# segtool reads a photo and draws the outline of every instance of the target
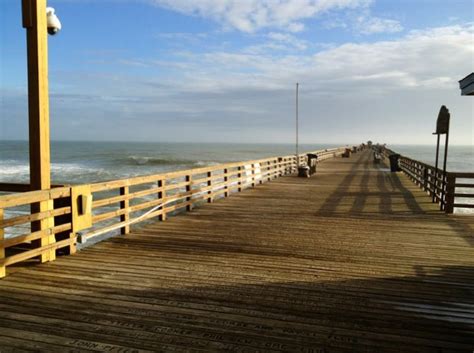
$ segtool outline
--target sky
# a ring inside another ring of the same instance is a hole
[[[294,140],[295,84],[300,82],[300,141],[304,143],[357,143],[370,140],[392,144],[433,144],[435,139],[432,134],[441,105],[446,105],[451,113],[451,140],[453,144],[474,145],[474,97],[461,97],[458,81],[474,70],[474,0],[117,0],[48,0],[48,6],[54,7],[63,27],[58,35],[49,37],[49,67],[52,140],[100,140],[109,141],[290,143]],[[0,140],[27,139],[27,85],[25,32],[21,24],[21,0],[0,0]]]

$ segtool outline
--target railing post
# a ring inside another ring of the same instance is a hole
[[[255,187],[256,183],[255,165],[256,164],[251,164],[251,178],[252,184],[251,182],[252,187]]]
[[[446,189],[445,198],[445,213],[450,214],[452,214],[454,211],[455,191],[456,177],[454,174],[450,173],[446,173],[447,175]]]
[[[129,197],[128,199],[129,191],[129,186],[124,186],[120,188],[120,195],[124,197],[124,198],[120,203],[120,210],[125,212],[120,216],[120,221],[123,222],[128,222],[130,218],[129,209]],[[127,224],[120,229],[122,235],[125,235],[130,233],[130,225]]]
[[[210,178],[212,178],[212,173],[210,170],[207,174],[207,176],[209,179],[207,183],[208,187],[212,187],[212,181]],[[212,192],[213,194],[212,188],[208,191],[208,194],[209,196],[207,200],[208,203],[212,203],[213,201]]]
[[[73,240],[76,236],[76,232],[72,231],[72,227],[78,222],[73,219],[72,212],[71,213],[57,216],[54,216],[54,223],[55,227],[66,224],[71,224],[71,231],[67,231],[61,232],[55,234],[56,241],[61,241],[67,239]],[[54,209],[62,208],[67,207],[71,207],[71,212],[72,210],[72,194],[68,194],[70,196],[55,199],[53,202]],[[58,254],[69,255],[74,254],[77,250],[77,246],[75,242],[66,248],[58,249]],[[70,188],[70,193],[73,191]]]
[[[186,193],[190,193],[192,190],[192,176],[190,175],[186,175]],[[192,202],[191,204],[187,205],[186,208],[187,211],[191,211],[193,208]],[[191,200],[191,196],[187,196],[189,197],[186,197],[186,202],[190,202]]]
[[[271,162],[269,161],[265,162],[267,163],[267,181],[271,181]]]
[[[5,258],[5,250],[3,240],[4,242],[4,228],[0,226],[0,278],[2,278],[6,276],[6,268],[3,262]],[[0,221],[3,221],[4,217],[4,210],[0,208]]]
[[[432,183],[433,181],[432,169],[431,167],[427,169],[427,175],[428,173],[427,182],[427,189],[429,196],[432,196],[433,194],[433,192],[431,191],[433,187]]]
[[[422,184],[424,191],[427,191],[429,183],[428,185],[428,170],[425,165],[423,171],[423,186]]]
[[[433,187],[433,201],[434,203],[438,203],[440,199],[440,198],[438,195],[438,188],[439,184],[438,179],[439,174],[437,169],[435,169],[434,175],[434,179],[432,187]]]
[[[238,192],[241,192],[242,190],[242,186],[241,188],[242,182],[242,172],[241,174],[242,167],[240,166],[238,166],[238,171],[239,173],[237,174],[238,180]]]
[[[224,193],[224,197],[228,197],[229,196],[229,192],[228,181],[229,181],[228,176],[228,170],[226,167],[224,170],[224,181],[225,185],[224,187],[225,191]]]
[[[166,194],[166,190],[164,189],[166,184],[166,181],[163,179],[158,181],[158,187],[160,190],[158,193],[158,199],[161,199],[163,204],[165,203]],[[159,215],[159,220],[161,221],[165,221],[166,219],[166,214],[165,210],[166,206],[163,205],[161,209],[162,211],[161,215]]]

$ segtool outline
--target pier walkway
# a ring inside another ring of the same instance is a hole
[[[162,222],[157,222],[132,230],[131,234],[114,238],[53,262],[18,269],[0,282],[0,352],[39,350],[50,352],[104,351],[112,352],[155,351],[318,352],[472,352],[474,348],[474,248],[473,219],[443,214],[426,194],[401,173],[390,173],[384,165],[373,165],[371,152],[364,151],[347,158],[332,159],[318,165],[318,173],[311,178],[283,177]]]

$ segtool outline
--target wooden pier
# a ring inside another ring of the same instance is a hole
[[[82,351],[130,352],[147,351],[172,351],[301,352],[473,352],[474,346],[474,218],[447,215],[431,202],[431,197],[402,173],[390,173],[385,165],[373,165],[372,152],[365,150],[347,158],[332,158],[318,165],[318,173],[311,178],[282,177],[161,222],[152,223],[133,229],[130,234],[109,239],[70,256],[58,257],[56,261],[37,265],[13,267],[10,275],[0,281],[0,352],[21,351],[73,352]]]

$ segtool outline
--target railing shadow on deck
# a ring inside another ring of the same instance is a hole
[[[134,348],[149,349],[163,348],[168,344],[219,350],[240,347],[307,352],[325,352],[333,348],[353,352],[433,352],[450,351],[469,352],[474,345],[473,317],[474,313],[474,266],[448,266],[442,267],[414,266],[410,275],[368,278],[361,274],[358,278],[339,280],[329,279],[324,271],[312,270],[312,275],[323,279],[316,281],[299,281],[274,278],[272,283],[241,284],[223,271],[213,271],[211,275],[194,273],[188,277],[182,269],[166,275],[142,263],[139,268],[122,267],[120,263],[106,263],[102,269],[82,267],[81,274],[88,284],[78,290],[77,283],[66,281],[67,273],[58,279],[51,268],[47,271],[35,268],[42,275],[32,277],[20,272],[8,288],[0,288],[1,304],[10,306],[19,314],[46,316],[48,320],[43,319],[43,333],[48,334],[51,326],[68,322],[67,327],[61,326],[61,335],[80,335],[83,340],[100,341],[112,329],[115,344],[134,345]],[[194,249],[198,255],[228,257],[228,253],[211,247],[207,249]],[[41,305],[36,304],[34,287],[45,283],[49,285],[41,294]],[[28,329],[31,318],[20,323],[9,321],[10,327],[22,330]],[[85,330],[96,325],[103,325],[102,330]],[[180,273],[187,278],[186,287],[180,277]],[[75,321],[82,322],[79,329],[74,328]],[[103,275],[113,270],[113,278]],[[34,331],[41,331],[41,327],[35,326]],[[274,277],[286,275],[275,272]],[[56,310],[59,302],[62,310]],[[61,293],[57,293],[56,288],[61,288]]]
[[[474,181],[474,173],[462,172],[454,172],[446,171],[446,174],[440,169],[423,162],[404,156],[398,154],[384,146],[377,145],[374,148],[377,152],[386,158],[393,156],[398,160],[398,168],[402,171],[417,185],[431,196],[433,203],[439,204],[440,210],[444,211],[448,214],[452,214],[457,210],[465,211],[470,209],[474,209]]]
[[[459,237],[460,237],[468,244],[472,247],[474,247],[474,230],[471,228],[460,219],[449,219],[448,218],[447,223],[452,230],[457,233]]]
[[[402,182],[399,175],[389,172],[385,164],[381,165],[373,165],[371,154],[365,154],[362,166],[363,170],[363,174],[357,173],[361,166],[359,163],[354,163],[335,191],[327,197],[325,201],[316,214],[319,215],[333,216],[348,214],[355,216],[362,216],[365,214],[370,214],[378,216],[404,214],[426,214],[430,212],[420,207],[419,202],[412,193]],[[402,198],[407,211],[396,211],[391,207],[396,203],[393,201]],[[345,211],[338,210],[345,199],[354,199],[352,206]],[[367,200],[375,198],[379,199],[379,205],[377,209],[366,207]],[[377,191],[370,191],[368,187],[369,181],[371,177],[377,178]],[[360,177],[360,181],[357,185],[353,182]],[[386,182],[390,184],[391,191],[387,186]],[[426,199],[428,204],[429,200],[427,195]]]

